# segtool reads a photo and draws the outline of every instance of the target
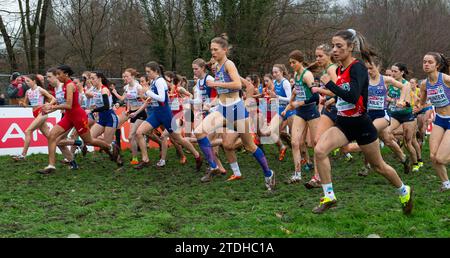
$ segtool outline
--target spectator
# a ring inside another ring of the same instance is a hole
[[[20,73],[16,72],[14,72],[11,76],[10,80],[10,84],[7,89],[7,93],[10,100],[10,105],[18,105],[23,99],[28,88],[25,83]]]
[[[0,106],[2,106],[6,104],[5,101],[6,101],[5,98],[5,94],[1,93],[3,94],[0,94]]]

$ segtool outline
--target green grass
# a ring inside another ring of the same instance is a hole
[[[202,184],[199,180],[203,173],[195,173],[193,159],[188,155],[189,164],[180,166],[174,150],[170,148],[168,165],[163,169],[152,168],[145,171],[136,171],[128,166],[121,172],[115,172],[116,166],[99,153],[89,154],[85,159],[77,157],[81,170],[73,172],[59,164],[57,173],[47,176],[37,175],[34,171],[45,166],[47,162],[47,155],[32,155],[23,163],[14,163],[7,157],[0,157],[0,237],[66,237],[70,234],[77,234],[82,237],[296,237],[366,237],[371,234],[377,234],[383,237],[450,237],[450,205],[448,193],[439,193],[440,182],[430,164],[428,151],[424,152],[425,165],[419,173],[411,175],[400,174],[405,182],[414,186],[416,192],[415,211],[408,217],[403,215],[396,191],[381,176],[373,174],[364,179],[356,175],[363,162],[360,154],[356,154],[353,162],[349,163],[341,159],[332,161],[335,191],[339,201],[337,208],[319,216],[312,214],[311,209],[317,204],[322,194],[321,188],[309,191],[301,185],[288,185],[284,183],[290,175],[293,165],[290,150],[284,163],[276,159],[276,149],[270,145],[266,149],[271,167],[277,172],[278,186],[275,193],[270,194],[265,191],[262,172],[251,154],[238,154],[239,161],[245,180],[234,182],[225,182],[226,177],[216,177],[212,183]],[[384,158],[399,171],[403,168],[388,150],[383,150]],[[153,149],[149,154],[154,164],[159,153]],[[129,153],[125,153],[126,161],[130,158]]]

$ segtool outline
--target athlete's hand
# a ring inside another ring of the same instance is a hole
[[[320,88],[318,87],[313,87],[312,86],[311,91],[313,94],[318,93],[320,92]]]
[[[213,81],[206,81],[206,85],[211,88],[213,88],[217,87],[216,83]]]
[[[403,101],[398,101],[396,104],[397,107],[402,108],[406,106],[406,103]]]
[[[88,114],[92,113],[92,110],[88,109],[84,111],[86,111],[86,114]]]
[[[135,118],[137,115],[137,113],[135,112],[132,113],[128,116],[131,118]]]
[[[335,102],[335,100],[336,99],[332,98],[330,99],[327,101],[326,101],[324,105],[327,110],[330,111],[331,111],[332,104],[333,106]]]
[[[285,117],[287,112],[285,109],[281,114],[282,117]]]

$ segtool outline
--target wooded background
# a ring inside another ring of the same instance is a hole
[[[20,71],[25,73],[44,72],[48,67],[63,63],[71,65],[78,72],[85,70],[101,70],[111,77],[120,77],[123,70],[129,66],[142,71],[146,62],[153,60],[161,62],[166,68],[192,77],[191,62],[198,57],[210,60],[209,43],[212,38],[225,32],[229,35],[232,48],[231,59],[237,64],[241,74],[269,72],[274,63],[287,63],[287,56],[293,49],[299,49],[306,53],[307,61],[314,61],[314,49],[320,44],[330,42],[332,34],[341,29],[354,28],[366,36],[370,44],[377,50],[383,61],[384,68],[396,62],[407,63],[415,76],[422,76],[422,58],[427,51],[437,51],[450,55],[450,0],[349,0],[347,4],[334,0],[126,0],[9,0],[19,6],[18,11],[6,11],[0,5],[0,31],[4,48],[0,53],[0,72]]]

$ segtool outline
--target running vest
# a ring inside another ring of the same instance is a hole
[[[338,97],[336,105],[338,112],[338,116],[345,117],[358,117],[364,114],[366,110],[364,106],[364,99],[362,95],[360,95],[359,99],[356,104],[349,103],[345,101],[340,97]],[[341,66],[338,67],[337,74],[338,78],[337,79],[336,85],[342,89],[347,90],[345,91],[350,91],[350,80],[351,82],[350,71],[352,66],[359,61],[355,60],[348,68],[343,71],[342,70],[343,67]]]
[[[232,82],[232,80],[228,73],[225,70],[225,65],[228,59],[216,73],[215,76],[215,81],[218,82],[223,82],[225,83]],[[236,90],[226,88],[218,87],[217,88],[217,93],[218,95],[236,92],[238,92],[241,90],[235,89]]]
[[[142,87],[141,85],[136,82],[135,81],[135,86],[131,87],[128,85],[125,86],[125,92],[126,102],[132,107],[139,107],[143,105],[143,102],[138,99],[139,97],[139,91]]]
[[[85,94],[84,91],[79,95],[79,102],[80,104],[83,109],[87,109],[88,107],[87,102],[88,104],[88,99]]]
[[[54,87],[54,92],[57,103],[57,104],[61,105],[66,103],[65,92],[65,83],[63,86],[59,86],[59,84],[55,89]]]
[[[370,110],[385,110],[387,105],[386,98],[387,91],[383,75],[380,75],[380,79],[378,84],[376,85],[371,85],[369,82],[368,91],[368,100],[367,109]]]
[[[284,86],[284,81],[288,81],[285,79],[283,79],[280,83],[279,85],[275,79],[274,82],[274,89],[276,93],[277,96],[286,97],[287,97],[285,90],[283,86]],[[289,103],[289,101],[281,100],[279,100],[279,107],[281,108],[285,108]]]
[[[86,103],[86,107],[89,108],[92,104],[92,98],[87,98]],[[86,88],[85,91],[86,92],[91,92],[96,89],[94,88],[96,87],[91,86],[90,88]]]
[[[169,103],[170,107],[173,112],[177,112],[181,111],[183,106],[181,105],[182,101],[182,99],[178,91],[178,87],[176,86],[174,87],[176,87],[173,94],[170,94],[169,99]]]
[[[93,99],[93,104],[97,107],[95,108],[100,108],[106,105],[105,104],[103,101],[102,92],[103,87],[104,88],[108,88],[107,87],[103,85],[101,89],[100,90],[96,89],[97,90],[93,91],[94,96]],[[110,109],[112,109],[112,98],[111,94],[108,95],[109,105]]]
[[[450,105],[450,88],[445,85],[443,78],[443,74],[439,73],[437,82],[433,85],[431,85],[428,78],[426,82],[427,97],[436,108],[442,108],[446,107]]]
[[[401,89],[399,89],[393,86],[394,85],[389,85],[388,92],[388,96],[394,99],[396,101],[389,103],[388,107],[389,111],[393,114],[405,114],[412,113],[412,107],[397,107],[396,102],[400,99],[401,95]],[[402,84],[406,84],[408,82],[404,79],[402,79]]]
[[[40,91],[41,87],[37,86],[35,90],[32,90],[31,88],[26,92],[27,96],[29,102],[31,107],[35,107],[40,106],[44,104],[44,97],[41,93]]]
[[[79,95],[78,91],[74,86],[74,89],[72,101],[72,107],[70,110],[66,110],[67,113],[71,113],[76,111],[75,110],[79,108],[81,109],[79,102]],[[72,83],[73,82],[69,79],[63,86],[64,99],[66,100],[67,97],[66,92],[66,88],[68,84]]]
[[[305,101],[311,98],[312,97],[312,93],[310,88],[302,82],[305,74],[308,70],[306,69],[305,68],[302,74],[301,74],[299,79],[297,79],[298,75],[297,73],[294,78],[295,81],[294,88],[296,94],[295,99],[295,101]]]
[[[169,102],[168,91],[168,87],[166,82],[161,76],[153,81],[151,85],[151,89],[150,89],[153,93],[158,94],[158,91],[156,86],[156,82],[159,80],[163,80],[163,81],[165,85],[165,101],[163,102],[159,102],[156,100],[152,98],[150,105],[153,109],[155,111],[166,111],[167,107],[170,111],[168,100]]]
[[[206,83],[208,79],[209,78],[214,79],[212,76],[208,75],[207,74],[203,80],[198,80],[197,83],[197,88],[201,94],[201,98],[203,103],[211,103],[212,100],[217,97],[217,90],[213,88],[208,87]]]

